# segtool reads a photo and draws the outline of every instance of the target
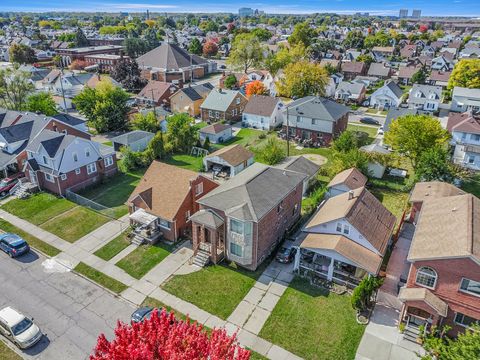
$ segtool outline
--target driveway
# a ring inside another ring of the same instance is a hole
[[[53,261],[33,252],[17,259],[10,259],[3,251],[0,255],[0,308],[7,306],[12,306],[26,315],[33,317],[45,335],[41,341],[30,349],[24,351],[22,356],[27,359],[49,359],[75,360],[86,359],[92,351],[99,333],[104,333],[108,338],[112,338],[117,319],[127,322],[134,308],[131,304],[117,298],[98,286],[71,272]]]

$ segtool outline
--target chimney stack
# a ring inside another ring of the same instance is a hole
[[[348,199],[348,200],[352,200],[354,196],[354,192],[355,191],[351,190],[347,193],[349,194]]]

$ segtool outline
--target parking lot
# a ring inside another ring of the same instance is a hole
[[[32,251],[27,255],[14,259],[9,258],[5,253],[0,252],[0,308],[11,306],[27,316],[32,317],[45,335],[39,343],[21,353],[24,358],[33,359],[54,359],[71,360],[84,359],[88,357],[95,345],[98,336],[102,331],[108,338],[112,337],[117,320],[128,321],[134,309],[132,305],[114,296],[105,290],[85,279],[69,271],[61,265]]]

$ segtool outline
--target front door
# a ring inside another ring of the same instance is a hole
[[[36,185],[38,184],[37,179],[36,173],[33,171],[29,170],[30,182],[31,180],[32,184]]]

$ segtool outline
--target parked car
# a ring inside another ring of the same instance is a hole
[[[380,123],[379,121],[370,117],[363,117],[359,120],[361,123],[375,125],[379,125]]]
[[[33,319],[27,317],[11,307],[4,307],[0,312],[0,333],[2,334],[15,344],[18,348],[25,349],[31,347],[41,340],[43,334],[37,325],[33,321]]]
[[[6,195],[18,182],[20,178],[24,177],[24,173],[18,173],[3,179],[0,182],[0,196],[2,197]]]
[[[296,248],[295,248],[291,246],[282,246],[276,256],[276,260],[282,263],[288,263],[292,262],[295,256],[296,252]]]
[[[150,307],[142,307],[133,312],[131,316],[131,322],[134,323],[142,322],[143,321],[150,318],[153,312],[154,308]]]
[[[384,135],[384,130],[383,126],[380,126],[377,131],[377,135]]]
[[[29,252],[30,248],[28,244],[24,239],[17,235],[12,233],[6,233],[4,234],[0,234],[0,249],[7,253],[11,258],[16,257],[24,254]]]

